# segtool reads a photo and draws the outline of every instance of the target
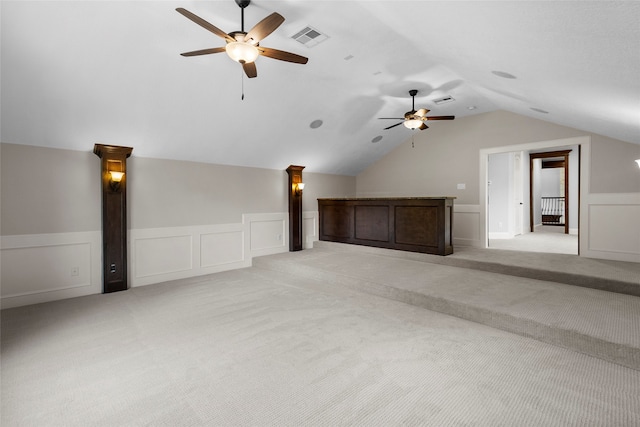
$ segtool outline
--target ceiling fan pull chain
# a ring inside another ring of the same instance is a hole
[[[415,148],[414,143],[414,135],[412,135],[412,148]]]
[[[245,95],[244,94],[244,71],[241,70],[241,100],[244,100]]]

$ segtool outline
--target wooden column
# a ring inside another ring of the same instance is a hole
[[[302,207],[302,190],[297,187],[298,184],[303,183],[302,176],[302,171],[305,166],[300,166],[290,165],[286,170],[289,176],[288,184],[289,194],[289,229],[290,251],[299,251],[303,249],[303,230]]]
[[[94,152],[101,160],[102,206],[103,269],[103,293],[107,293],[128,290],[127,275],[127,232],[126,219],[127,215],[126,204],[126,160],[131,154],[133,148],[129,147],[114,146],[95,144]],[[116,182],[112,176],[111,171],[124,173],[120,182]]]

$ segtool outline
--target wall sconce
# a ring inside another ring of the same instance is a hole
[[[124,176],[124,172],[114,171],[109,171],[110,177],[110,186],[113,191],[117,191]]]
[[[294,192],[296,196],[300,196],[305,186],[305,184],[301,182],[299,183],[294,184]]]
[[[638,165],[639,169],[640,167],[640,159],[636,159],[635,161]]]

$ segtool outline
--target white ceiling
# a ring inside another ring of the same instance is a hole
[[[233,0],[203,1],[2,1],[1,6],[1,142],[91,151],[95,142],[135,147],[133,155],[280,169],[292,164],[306,165],[305,171],[355,175],[412,135],[403,126],[382,130],[395,122],[377,117],[400,117],[411,108],[410,89],[419,89],[415,108],[431,108],[431,115],[466,116],[500,109],[640,144],[640,2],[582,1],[255,1],[245,11],[245,31],[275,10],[287,20],[260,44],[309,57],[308,65],[287,63],[263,57],[257,59],[258,78],[244,81],[245,100],[241,100],[243,79],[240,66],[223,54],[186,58],[178,53],[224,45],[224,41],[177,13],[175,7],[184,7],[227,32],[240,29],[240,9]],[[307,25],[329,35],[327,40],[310,49],[290,38]],[[456,101],[436,106],[432,100],[449,95]],[[456,127],[456,121],[429,122],[430,126]],[[500,70],[518,77],[510,80],[491,73]],[[320,118],[323,126],[312,130],[310,123]],[[380,142],[370,142],[381,134]]]

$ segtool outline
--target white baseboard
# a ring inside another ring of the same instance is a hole
[[[489,239],[511,239],[515,236],[513,234],[506,232],[489,232]]]

